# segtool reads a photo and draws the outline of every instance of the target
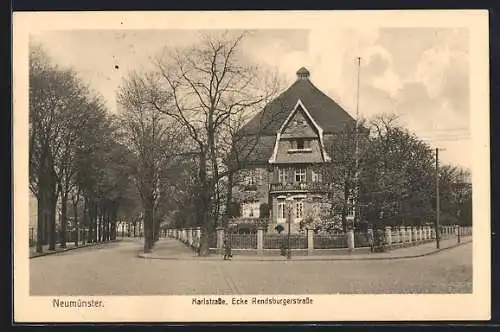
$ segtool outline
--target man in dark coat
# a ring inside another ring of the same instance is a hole
[[[232,256],[232,249],[229,237],[228,235],[225,235],[223,244],[224,246],[224,260],[231,260]]]

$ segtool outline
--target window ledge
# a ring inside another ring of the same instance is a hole
[[[288,153],[308,153],[312,152],[312,149],[310,148],[305,148],[303,149],[288,149]]]

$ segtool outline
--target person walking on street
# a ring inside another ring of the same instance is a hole
[[[224,247],[224,260],[231,260],[232,256],[232,248],[228,234],[227,233],[224,237],[223,245]]]

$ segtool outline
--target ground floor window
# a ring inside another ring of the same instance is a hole
[[[285,203],[278,203],[278,219],[286,219],[286,207]]]
[[[301,201],[295,203],[295,218],[300,219],[304,218],[303,217],[303,202],[299,202]]]

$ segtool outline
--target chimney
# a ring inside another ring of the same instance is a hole
[[[305,67],[301,67],[296,73],[298,81],[299,80],[305,80],[309,79],[310,73]]]

